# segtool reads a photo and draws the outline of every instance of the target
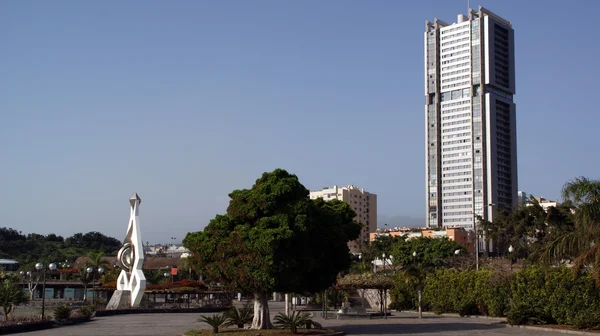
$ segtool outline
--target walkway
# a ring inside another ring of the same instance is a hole
[[[498,320],[450,317],[443,317],[432,315],[428,315],[421,319],[416,318],[415,314],[393,312],[394,316],[387,319],[358,320],[329,320],[317,319],[323,326],[345,331],[350,335],[417,335],[421,336],[436,335],[526,335],[530,336],[543,335],[547,336],[564,335],[558,332],[539,331],[530,329],[508,328],[503,325],[499,324]],[[200,314],[142,314],[140,315],[124,315],[108,317],[99,317],[88,323],[83,324],[27,333],[27,336],[113,336],[119,335],[126,336],[180,336],[188,329],[209,328],[204,324],[195,321]]]

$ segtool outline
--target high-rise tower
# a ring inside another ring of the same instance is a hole
[[[460,226],[472,230],[476,216],[492,221],[494,209],[517,206],[517,157],[515,105],[512,98],[515,92],[514,34],[511,23],[480,6],[478,10],[469,9],[468,17],[460,13],[456,23],[448,24],[436,19],[432,22],[426,22],[425,41],[425,86],[427,226]]]

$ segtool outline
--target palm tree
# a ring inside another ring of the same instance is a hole
[[[91,252],[86,256],[90,259],[89,260],[86,264],[86,266],[94,268],[96,270],[100,267],[106,267],[108,266],[108,262],[104,259],[105,256],[103,252]]]
[[[79,267],[77,268],[78,272],[77,276],[84,285],[83,301],[87,301],[87,286],[91,280],[91,276],[87,271],[87,267],[83,266],[85,267]]]
[[[100,275],[99,268],[105,268],[110,264],[103,258],[105,257],[104,252],[91,252],[86,256],[90,259],[86,263],[86,268],[91,268],[92,272],[87,275],[87,283],[84,284],[86,288],[88,284],[91,280],[93,287],[95,287],[96,277],[98,275]],[[93,297],[92,302],[94,302],[95,298],[95,289],[96,288],[92,288],[93,293]],[[84,293],[84,300],[87,294],[87,293]],[[84,289],[87,292],[87,288]]]
[[[565,259],[571,259],[573,262],[573,270],[575,275],[584,268],[589,268],[592,272],[592,276],[600,286],[600,180],[593,180],[583,177],[579,177],[565,184],[562,190],[562,195],[565,200],[571,201],[575,208],[574,213],[574,226],[573,231],[563,234],[549,244],[545,252],[544,257],[546,261],[553,261]]]

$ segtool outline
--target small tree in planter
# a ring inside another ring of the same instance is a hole
[[[14,277],[7,276],[2,278],[0,285],[0,304],[3,308],[4,321],[8,321],[13,310],[15,306],[24,303],[28,301],[27,297],[15,280]]]

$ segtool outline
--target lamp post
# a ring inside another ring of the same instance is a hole
[[[45,299],[46,279],[46,274],[47,270],[50,270],[50,272],[56,270],[57,266],[54,262],[48,265],[48,269],[46,269],[42,263],[37,263],[35,266],[36,270],[40,271],[43,273],[43,277],[42,298],[42,308],[41,317],[42,321],[44,320],[45,316]]]
[[[416,250],[412,252],[413,259],[413,263],[414,271],[417,277],[417,284],[416,288],[418,293],[418,317],[422,319],[422,285],[421,283],[423,274],[421,274],[422,270],[422,268],[417,268],[416,258],[417,256],[417,252]]]
[[[477,230],[477,224],[478,220],[476,216],[474,219],[474,223],[475,241],[475,248],[476,266],[476,270],[479,270],[479,234]]]
[[[29,293],[30,297],[33,297],[31,285],[32,281],[32,273],[29,271],[25,272],[21,271],[19,274],[22,276],[23,280],[23,290],[24,292],[26,288],[29,288]]]
[[[510,260],[510,268],[512,272],[513,266],[513,261],[512,254],[514,250],[514,249],[512,245],[510,245],[508,249]]]
[[[98,274],[98,278],[104,273],[104,269],[101,267],[99,267],[96,271],[94,268],[90,267],[89,266],[86,270],[87,274],[92,276],[93,285],[92,286],[92,304],[95,304],[95,286],[96,274]]]
[[[19,274],[22,280],[23,284],[23,291],[25,291],[25,282],[26,276],[25,278],[26,273],[24,271],[20,271]],[[29,273],[31,272],[27,272],[27,275],[31,274]]]
[[[384,319],[387,319],[387,292],[386,288],[383,288],[382,308],[382,312],[384,316]],[[383,271],[385,274],[386,259],[386,255],[384,252],[382,255],[382,261]]]
[[[166,271],[163,275],[167,281],[167,283],[169,282],[169,278],[170,274],[167,272]],[[168,299],[168,295],[170,294],[165,294],[165,303],[167,303]]]

